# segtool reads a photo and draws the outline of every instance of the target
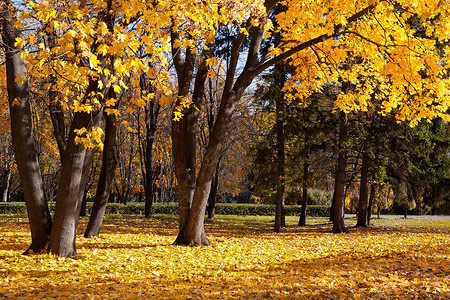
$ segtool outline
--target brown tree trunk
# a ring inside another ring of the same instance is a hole
[[[102,158],[102,167],[99,178],[95,198],[90,217],[84,236],[87,238],[98,236],[103,220],[108,200],[113,186],[116,166],[116,159],[114,153],[116,142],[116,135],[117,127],[115,115],[111,114],[112,115],[105,114],[105,137]]]
[[[16,38],[21,37],[21,32],[12,26],[15,22],[15,18],[12,11],[12,5],[11,1],[4,1],[1,10],[2,34],[6,64],[7,87],[10,110],[11,132],[16,161],[24,193],[24,196],[27,209],[31,232],[31,244],[29,248],[25,253],[42,251],[47,244],[52,225],[51,218],[45,198],[44,193],[44,187],[41,175],[37,154],[35,150],[32,125],[27,76],[27,70],[25,61],[21,57],[22,51],[15,47]],[[16,78],[22,78],[22,82],[16,82]]]
[[[89,189],[85,188],[83,194],[81,205],[80,212],[80,217],[83,217],[87,215],[87,196],[88,190]]]
[[[337,171],[335,187],[335,203],[334,212],[333,227],[332,231],[335,233],[341,233],[346,231],[344,221],[345,195],[346,164],[346,155],[345,142],[347,129],[346,128],[346,114],[340,110],[339,115],[340,120],[339,131],[338,154]]]
[[[4,176],[4,178],[2,178],[2,189],[1,202],[8,202],[10,186],[11,176],[11,169],[8,168],[5,173]]]
[[[274,232],[278,233],[285,224],[284,215],[283,210],[284,212],[285,196],[284,198],[285,188],[285,153],[284,146],[285,148],[284,129],[284,120],[283,116],[284,110],[284,106],[283,99],[276,99],[276,125],[277,153],[277,176],[276,180],[277,184],[276,205],[275,216]],[[281,71],[283,78],[284,80],[284,73],[285,72]],[[284,67],[281,65],[280,69]]]
[[[332,199],[330,210],[329,219],[329,221],[333,222],[334,218],[335,207],[336,199],[336,183],[335,181],[334,187]],[[337,167],[336,169],[336,172],[335,179],[337,175]]]
[[[187,222],[195,189],[196,177],[196,144],[195,135],[196,113],[190,111],[195,109],[190,107],[181,120],[177,121],[172,121],[172,142],[175,172],[177,178],[178,186],[179,216],[179,230],[182,230],[185,226]]]
[[[358,217],[356,227],[369,227],[368,212],[369,186],[368,180],[370,163],[369,148],[368,142],[365,142],[364,146],[364,150],[361,169],[361,174],[360,187],[358,207]]]
[[[57,144],[60,156],[60,161],[62,165],[62,163],[66,147],[66,130],[64,118],[64,111],[60,101],[58,98],[57,83],[57,79],[54,75],[50,75],[50,87],[48,97],[49,95],[49,110],[53,128],[54,134]],[[53,33],[48,34],[49,48],[52,49],[57,45],[57,36]]]
[[[54,254],[64,257],[71,257],[77,255],[75,243],[76,239],[78,220],[80,213],[82,199],[84,191],[89,175],[89,171],[92,164],[93,156],[93,149],[86,149],[82,143],[77,144],[75,141],[76,134],[74,130],[84,128],[88,130],[94,125],[99,124],[100,113],[96,112],[94,115],[81,112],[75,114],[70,130],[62,167],[61,174],[56,199],[53,229],[51,233],[49,245],[49,251]]]
[[[8,202],[10,192],[11,180],[12,170],[12,166],[14,158],[14,152],[12,146],[13,145],[10,145],[9,150],[11,154],[11,161],[7,163],[6,168],[2,173],[1,183],[2,193],[1,198],[1,202]]]
[[[220,164],[220,158],[217,164],[211,187],[211,190],[208,199],[208,207],[207,205],[208,211],[208,219],[213,220],[215,220],[215,208],[217,192],[219,179],[219,175],[220,169],[219,170]]]
[[[309,164],[306,160],[303,165],[304,169],[304,172],[302,192],[302,204],[300,217],[298,226],[306,226],[306,215],[307,205],[308,185],[307,183],[308,179],[308,174]],[[304,158],[307,159],[309,158]]]
[[[376,194],[378,189],[377,184],[373,183],[371,185],[371,189],[370,193],[369,202],[367,213],[368,217],[367,216],[368,222],[369,226],[370,224],[370,222],[372,213],[373,205],[375,197]]]
[[[56,139],[60,155],[60,160],[62,164],[62,162],[66,146],[66,137],[65,139],[66,131],[65,133],[64,115],[63,110],[61,104],[58,102],[51,102],[49,105],[50,114],[54,131],[54,135]],[[56,96],[54,91],[50,91],[50,99],[55,98],[55,99],[50,101],[57,101]]]
[[[144,187],[145,191],[145,208],[144,210],[146,218],[150,218],[152,214],[152,207],[154,195],[153,184],[153,176],[152,163],[153,155],[152,151],[153,145],[153,136],[150,137],[151,133],[147,133],[146,149],[145,154],[145,183],[146,183]]]
[[[172,147],[174,162],[175,172],[178,184],[179,218],[179,233],[174,243],[194,246],[192,245],[210,244],[203,230],[203,226],[206,204],[208,198],[210,185],[213,174],[210,174],[209,183],[207,194],[203,195],[206,199],[202,205],[193,207],[193,203],[194,195],[197,191],[196,184],[197,143],[196,138],[197,131],[198,109],[201,105],[208,69],[206,65],[206,59],[210,57],[211,52],[206,51],[201,59],[201,63],[198,67],[194,85],[194,90],[192,95],[190,94],[191,84],[194,78],[194,74],[196,55],[191,49],[187,49],[184,60],[179,48],[175,48],[174,41],[179,38],[176,31],[171,34],[173,59],[178,79],[178,100],[176,104],[179,110],[181,107],[181,101],[187,101],[191,100],[191,104],[186,108],[182,110],[183,115],[181,120],[172,119]],[[211,161],[213,170],[218,161]],[[192,220],[200,220],[199,223],[194,225]],[[203,189],[203,193],[207,192]]]
[[[155,198],[154,181],[155,183],[153,172],[153,150],[154,138],[157,128],[157,121],[159,113],[160,107],[159,103],[155,101],[150,101],[152,102],[148,103],[145,109],[146,136],[145,151],[145,156],[144,160],[145,164],[145,183],[144,187],[145,191],[145,217],[147,218],[151,217],[151,212],[154,196]],[[151,86],[146,88],[153,92]]]

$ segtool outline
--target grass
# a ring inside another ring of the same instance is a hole
[[[177,216],[157,215],[148,220],[142,217],[117,215],[107,216],[99,238],[88,239],[82,238],[82,229],[86,227],[87,219],[81,218],[77,247],[80,255],[75,259],[65,259],[46,254],[27,256],[20,255],[29,245],[29,232],[27,220],[24,216],[2,215],[0,222],[0,299],[253,299],[450,299],[450,221],[414,219],[373,219],[373,226],[367,229],[350,228],[356,223],[356,219],[345,219],[350,231],[345,234],[330,234],[331,225],[326,218],[307,218],[308,226],[301,228],[297,227],[298,217],[287,217],[287,226],[280,235],[272,233],[273,217],[245,216],[217,216],[217,220],[205,222],[206,231],[214,245],[210,247],[181,247],[171,245],[177,233]]]

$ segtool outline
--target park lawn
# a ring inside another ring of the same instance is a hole
[[[210,247],[181,247],[172,245],[177,233],[177,217],[158,215],[149,220],[134,216],[107,216],[100,236],[92,239],[83,238],[81,230],[85,228],[88,219],[82,217],[77,245],[79,254],[76,258],[59,258],[46,254],[25,256],[20,254],[26,249],[29,242],[29,231],[26,217],[2,215],[0,221],[0,299],[194,299],[380,299],[450,299],[450,220],[431,220],[375,219],[373,227],[366,229],[350,228],[347,234],[333,234],[329,232],[331,227],[326,218],[310,218],[308,227],[297,228],[298,217],[287,217],[287,229],[276,235],[271,230],[274,217],[238,216],[219,216],[217,221],[206,221],[206,231],[214,245]],[[355,225],[355,219],[346,219],[347,225]]]

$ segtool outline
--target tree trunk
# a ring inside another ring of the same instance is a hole
[[[25,61],[21,57],[22,51],[15,47],[16,38],[21,37],[21,32],[12,26],[15,22],[15,18],[12,12],[12,5],[11,1],[4,1],[2,7],[2,34],[6,64],[7,87],[10,110],[11,132],[16,161],[24,193],[25,202],[27,209],[31,232],[31,244],[29,248],[25,253],[42,251],[47,244],[52,225],[51,218],[45,198],[43,181],[41,175],[37,154],[35,150],[32,125],[27,76],[27,70]],[[22,82],[16,81],[17,78],[21,78]]]
[[[179,218],[179,230],[181,231],[185,226],[187,222],[194,194],[196,181],[196,145],[195,134],[196,112],[192,112],[193,108],[189,108],[181,120],[177,121],[172,121],[172,139],[174,163],[178,186]]]
[[[151,217],[151,212],[153,201],[155,197],[155,192],[154,185],[155,179],[153,173],[153,150],[154,138],[157,128],[157,121],[159,113],[160,107],[159,103],[154,101],[150,101],[147,105],[145,109],[146,136],[145,159],[145,186],[144,184],[145,192],[145,217],[147,218]],[[145,83],[145,87],[152,92],[154,91],[153,87]]]
[[[309,164],[306,160],[303,165],[304,169],[303,183],[302,192],[302,204],[300,217],[298,226],[306,226],[306,215],[307,205],[308,185],[307,183],[308,179],[308,174]]]
[[[284,127],[284,120],[283,116],[284,110],[284,106],[283,99],[276,99],[276,123],[277,155],[277,176],[276,180],[277,184],[276,205],[275,217],[274,232],[278,233],[285,224],[284,215],[283,210],[284,212],[285,196],[284,198],[285,190],[285,153],[284,146],[285,148]],[[281,71],[282,76],[284,80],[284,73],[285,72]],[[282,70],[283,66],[279,69]]]
[[[87,215],[87,195],[88,191],[87,188],[85,188],[83,194],[81,205],[80,212],[80,216],[82,216],[83,217]]]
[[[111,114],[112,115],[105,114],[105,137],[102,158],[102,167],[99,178],[95,197],[90,218],[84,235],[87,238],[98,236],[103,220],[108,200],[113,186],[116,166],[117,162],[114,153],[116,142],[116,135],[117,127],[115,115]]]
[[[333,195],[331,204],[329,217],[329,221],[333,222],[334,218],[335,207],[336,199],[336,183],[335,181]],[[335,175],[335,180],[336,178],[336,176],[338,175]],[[337,170],[336,173],[337,174]]]
[[[144,179],[146,183],[144,187],[145,189],[145,217],[150,218],[152,213],[151,211],[152,207],[154,194],[153,185],[153,174],[152,165],[153,155],[152,151],[154,138],[151,132],[147,131],[147,136],[145,156],[145,179]]]
[[[218,187],[219,177],[220,158],[216,166],[215,173],[214,177],[212,182],[211,189],[208,199],[208,219],[213,220],[215,220],[215,208],[217,191]]]
[[[338,154],[337,171],[335,187],[336,191],[334,214],[333,225],[333,233],[341,233],[346,231],[344,223],[345,196],[345,190],[346,168],[346,151],[344,143],[345,143],[347,129],[346,128],[346,114],[340,110],[339,115],[340,120],[339,131]]]
[[[93,156],[93,149],[86,149],[82,143],[77,144],[75,141],[76,134],[74,130],[84,128],[88,130],[94,125],[99,124],[100,113],[96,111],[95,115],[89,114],[83,112],[79,112],[75,114],[70,130],[64,158],[61,173],[56,199],[53,229],[51,233],[49,245],[49,251],[54,254],[64,257],[71,257],[77,255],[75,243],[76,239],[78,220],[80,213],[82,199],[84,191],[89,175],[89,171],[92,164]]]
[[[234,110],[237,100],[243,94],[232,93],[232,95],[224,94],[218,114],[216,122],[210,136],[210,140],[203,159],[198,175],[196,184],[194,187],[194,194],[192,200],[192,205],[185,225],[180,231],[174,244],[179,244],[192,246],[201,245],[210,245],[211,243],[206,236],[204,232],[204,217],[209,194],[210,193],[211,183],[215,168],[221,154],[224,141]],[[237,98],[234,97],[237,94]]]
[[[368,181],[370,162],[369,147],[369,143],[365,142],[364,146],[364,150],[361,169],[361,174],[360,187],[358,207],[358,217],[356,227],[369,227],[368,212],[369,185]]]
[[[368,217],[367,216],[368,221],[368,225],[370,225],[370,223],[372,212],[373,205],[375,197],[376,194],[378,189],[377,184],[373,183],[371,185],[371,189],[370,193],[369,202],[367,213]]]
[[[57,83],[57,79],[54,75],[50,75],[50,87],[48,97],[49,95],[49,110],[53,128],[54,136],[56,140],[60,156],[60,161],[62,165],[62,163],[66,147],[66,129],[64,119],[64,111],[60,101],[58,98]],[[57,44],[57,36],[53,33],[49,33],[47,37],[48,37],[49,47],[52,50]]]
[[[11,175],[12,174],[10,166],[7,166],[7,169],[3,172],[1,180],[2,195],[1,196],[1,202],[8,202],[10,189]]]

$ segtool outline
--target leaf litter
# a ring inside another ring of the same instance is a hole
[[[269,224],[232,222],[228,219],[216,222],[207,222],[205,230],[213,243],[211,247],[183,247],[171,245],[176,236],[176,221],[172,219],[108,218],[99,237],[88,239],[82,237],[82,230],[86,224],[86,219],[82,219],[77,243],[78,258],[60,258],[49,254],[21,255],[29,242],[28,226],[25,218],[2,216],[0,220],[0,299],[167,299],[372,299],[450,299],[450,221],[433,222],[400,220],[388,223],[388,227],[377,221],[374,227],[367,229],[352,229],[346,234],[334,234],[327,232],[327,224],[317,224],[302,228],[289,226],[280,234],[273,234]]]

